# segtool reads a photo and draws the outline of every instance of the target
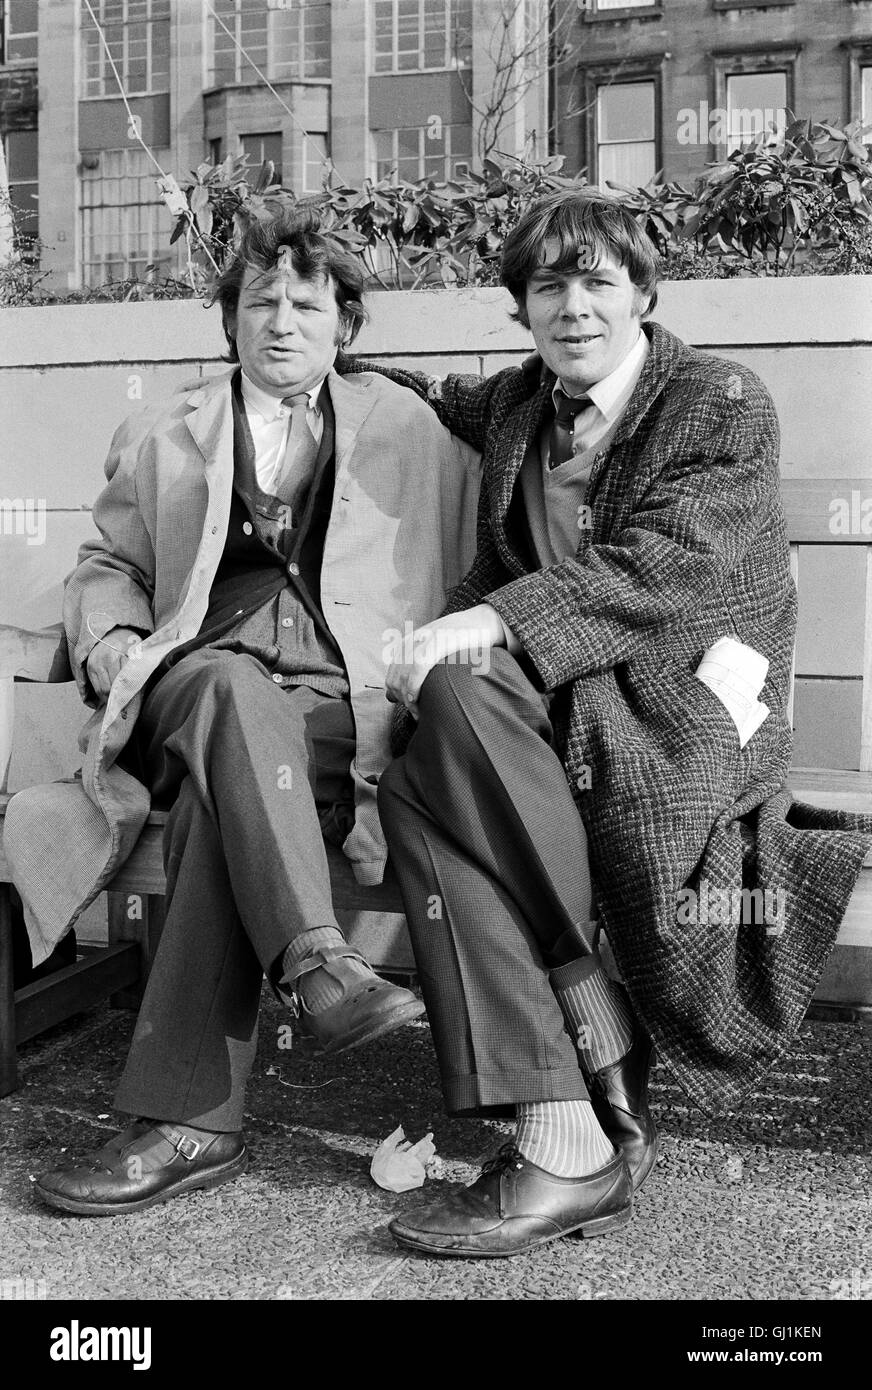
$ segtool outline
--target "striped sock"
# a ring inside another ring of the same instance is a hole
[[[517,1108],[518,1124],[515,1142],[521,1153],[532,1163],[555,1176],[571,1178],[587,1176],[604,1167],[615,1155],[615,1149],[598,1124],[589,1100],[572,1099],[568,1100],[519,1104]]]
[[[308,1012],[317,1014],[337,1003],[344,997],[345,989],[340,981],[334,978],[325,967],[320,966],[297,977],[296,988]],[[284,982],[289,982],[293,977],[295,969],[322,948],[346,946],[345,939],[337,929],[325,927],[311,930],[294,939],[285,950],[282,960]],[[368,977],[378,979],[367,963],[359,956],[343,957],[343,965],[364,980]]]
[[[620,1059],[630,1050],[634,1035],[634,1017],[624,990],[607,976],[598,956],[587,956],[550,972],[550,982],[565,1018],[568,1031],[575,1042],[585,1068],[594,1072]]]

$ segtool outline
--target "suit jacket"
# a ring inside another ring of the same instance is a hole
[[[530,552],[517,479],[527,449],[549,417],[554,379],[538,357],[489,379],[453,375],[442,381],[405,372],[393,376],[424,395],[448,427],[484,452],[476,559],[446,611],[489,602],[521,640],[527,670],[540,690],[554,693],[551,714],[564,767],[587,831],[601,917],[636,1010],[691,1098],[712,1112],[733,1106],[754,1086],[802,1020],[871,842],[872,819],[796,805],[786,788],[792,737],[786,712],[797,609],[778,476],[779,433],[774,407],[760,380],[747,368],[692,349],[654,323],[644,325],[652,350],[609,450],[597,453],[585,500],[592,510],[592,529],[580,531],[576,557],[541,569]],[[772,713],[742,751],[730,713],[693,674],[706,648],[729,634],[766,655],[770,670],[761,697]],[[768,891],[778,919],[757,925],[713,921],[712,901],[740,905],[742,889]]]
[[[84,544],[65,592],[64,619],[73,671],[86,704],[98,704],[84,667],[95,640],[117,625],[145,630],[141,656],[126,663],[79,738],[84,757],[81,781],[26,789],[10,800],[5,821],[4,848],[25,907],[35,965],[43,959],[129,855],[150,810],[149,793],[118,761],[137,718],[146,680],[171,650],[198,634],[226,538],[233,483],[233,415],[229,374],[135,414],[116,432],[106,466],[107,485],[93,507],[99,535]],[[391,707],[385,699],[385,650],[391,630],[422,623],[441,607],[472,561],[480,464],[477,452],[452,436],[417,397],[377,375],[342,377],[332,370],[327,379],[335,416],[335,484],[321,575],[321,606],[347,668],[358,744],[351,772],[355,789],[355,824],[343,847],[361,883],[380,882],[387,854],[376,809],[376,783],[389,758]]]

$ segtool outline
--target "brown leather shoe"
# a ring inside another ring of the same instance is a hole
[[[633,1043],[629,1051],[616,1062],[593,1073],[585,1072],[590,1084],[590,1094],[594,1112],[600,1126],[617,1149],[622,1153],[631,1177],[634,1192],[639,1190],[652,1170],[657,1157],[658,1141],[655,1125],[648,1106],[647,1093],[649,1075],[654,1053],[653,1042],[637,1023]]]
[[[245,1172],[248,1156],[242,1133],[222,1133],[197,1141],[170,1124],[159,1122],[148,1127],[138,1122],[77,1166],[61,1166],[38,1177],[34,1190],[45,1203],[62,1210],[82,1215],[103,1216],[136,1212],[191,1190],[218,1186]],[[152,1171],[146,1171],[147,1163],[160,1160]],[[128,1139],[119,1147],[118,1139]]]
[[[631,1220],[633,1200],[629,1175],[621,1154],[591,1176],[569,1179],[557,1177],[530,1163],[511,1142],[506,1144],[485,1165],[475,1183],[444,1201],[390,1221],[389,1230],[399,1244],[428,1254],[469,1258],[510,1256],[572,1232],[588,1237],[598,1236],[625,1225]]]
[[[373,973],[364,976],[345,965],[345,956],[360,958],[355,951],[327,948],[304,962],[305,970],[322,966],[345,990],[344,997],[326,1009],[313,1013],[307,1009],[301,996],[297,993],[297,1020],[302,1034],[315,1040],[319,1051],[326,1054],[340,1053],[371,1041],[424,1014],[425,1006],[411,991],[384,981]]]

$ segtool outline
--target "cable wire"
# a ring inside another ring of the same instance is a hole
[[[129,119],[129,129],[159,173],[164,183],[169,182],[172,177],[165,172],[151,149],[143,138],[140,130],[141,120],[133,111],[109,46],[105,33],[89,0],[83,0],[97,31],[114,76]],[[187,219],[191,231],[196,236],[216,273],[220,275],[220,269],[197,226],[190,208],[186,207],[183,214]]]

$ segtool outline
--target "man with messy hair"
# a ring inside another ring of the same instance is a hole
[[[100,534],[83,546],[65,595],[64,615],[70,658],[84,700],[97,708],[89,726],[82,783],[69,786],[61,815],[39,787],[13,798],[6,823],[6,848],[24,899],[36,957],[43,955],[129,854],[152,806],[165,808],[166,919],[115,1104],[135,1120],[96,1154],[40,1176],[35,1191],[56,1208],[89,1216],[134,1212],[194,1188],[215,1186],[244,1171],[248,1159],[242,1129],[245,1084],[254,1058],[263,974],[323,1050],[332,1053],[368,1042],[418,1016],[423,1007],[411,992],[383,981],[344,939],[333,910],[325,838],[343,849],[362,884],[380,883],[387,855],[375,805],[377,779],[388,761],[391,708],[385,698],[384,635],[438,612],[472,560],[479,456],[450,435],[418,397],[381,377],[337,374],[337,353],[352,341],[364,317],[361,267],[339,242],[320,231],[316,213],[300,209],[250,224],[217,287],[233,370],[132,417],[115,435],[94,517]],[[64,877],[45,891],[45,862],[61,863]]]
[[[646,1097],[653,1045],[694,1102],[712,1112],[737,1106],[785,1047],[803,1018],[870,843],[871,821],[796,805],[784,787],[792,746],[787,707],[796,607],[778,479],[778,424],[769,394],[748,368],[693,350],[648,317],[657,303],[657,252],[622,203],[595,190],[569,188],[535,202],[504,242],[501,276],[536,344],[535,356],[488,379],[392,374],[427,398],[446,426],[484,452],[477,556],[443,615],[420,627],[398,650],[386,684],[404,708],[396,735],[409,746],[380,779],[379,805],[401,886],[448,1107],[454,1114],[516,1114],[516,1132],[470,1188],[390,1223],[399,1243],[430,1255],[508,1256],[570,1232],[598,1236],[624,1224],[655,1160],[658,1140]],[[599,951],[599,927],[605,927],[624,985],[606,972]],[[703,905],[725,899],[741,909],[708,918]]]

